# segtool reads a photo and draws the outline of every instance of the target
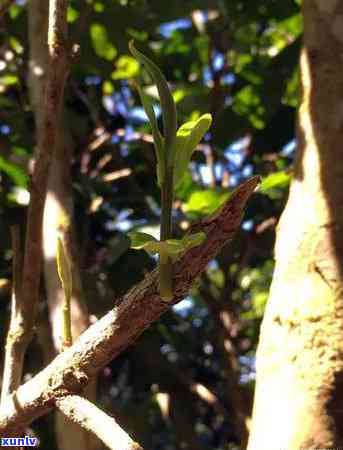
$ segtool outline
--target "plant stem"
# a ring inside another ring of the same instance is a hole
[[[169,164],[166,168],[164,180],[161,187],[161,216],[160,239],[162,242],[172,237],[172,214],[173,192],[173,166]],[[159,268],[160,293],[163,300],[169,301],[173,298],[172,279],[172,262],[170,258],[160,253]]]
[[[71,320],[71,310],[70,306],[71,304],[71,300],[70,295],[65,295],[64,302],[62,307],[63,319],[62,342],[62,348],[63,350],[71,346],[72,344]]]

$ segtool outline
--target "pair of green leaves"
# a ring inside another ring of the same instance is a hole
[[[186,122],[177,131],[177,116],[175,103],[166,80],[159,68],[148,58],[135,48],[132,40],[129,45],[130,50],[133,55],[145,68],[155,84],[156,84],[159,95],[161,107],[163,126],[163,137],[160,133],[151,100],[144,92],[140,85],[136,83],[141,100],[151,126],[154,141],[157,163],[157,177],[159,186],[162,186],[165,176],[166,170],[172,168],[173,172],[173,190],[178,186],[187,170],[192,155],[201,140],[210,127],[212,122],[212,118],[210,114],[204,114],[197,120]]]
[[[131,240],[131,247],[134,249],[143,249],[152,255],[159,254],[162,262],[169,257],[172,261],[176,261],[184,252],[192,248],[201,244],[206,238],[205,233],[201,232],[184,236],[182,239],[168,239],[164,241],[159,241],[149,234],[140,232],[130,232],[129,236]]]

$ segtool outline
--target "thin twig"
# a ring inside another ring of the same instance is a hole
[[[205,269],[208,263],[233,236],[239,227],[245,205],[258,183],[258,177],[254,177],[243,184],[233,193],[227,203],[217,213],[190,227],[190,233],[203,231],[207,237],[204,243],[188,251],[173,267],[173,300],[169,303],[162,301],[159,294],[157,269],[147,275],[145,279],[133,288],[122,298],[117,301],[117,305],[100,320],[86,330],[79,338],[74,345],[54,359],[50,365],[18,389],[15,394],[7,399],[6,406],[0,416],[0,437],[19,427],[23,427],[50,410],[57,399],[64,395],[79,393],[98,371],[129,346],[155,321],[174,304],[182,300],[187,294],[194,281]]]
[[[38,138],[39,155],[35,164],[30,192],[30,202],[28,210],[22,285],[23,307],[23,317],[22,330],[24,342],[24,354],[33,334],[39,294],[42,254],[42,221],[50,164],[57,139],[57,132],[63,100],[64,88],[68,71],[68,56],[66,47],[67,29],[67,0],[50,0],[49,9],[48,43],[49,53],[49,65],[46,83],[44,104],[45,114],[41,132]]]
[[[11,310],[11,315],[9,329],[6,342],[4,369],[1,396],[1,404],[2,406],[7,396],[13,392],[19,387],[21,380],[21,369],[23,362],[22,360],[24,356],[23,349],[22,331],[23,315],[23,311],[22,298],[20,290],[22,266],[22,254],[20,242],[20,230],[18,225],[11,227],[12,245],[13,258],[12,261],[12,287]]]
[[[56,403],[57,408],[70,420],[76,423],[86,430],[94,434],[111,450],[143,450],[141,446],[132,439],[118,424],[115,420],[86,399],[76,395],[69,395],[57,400]]]

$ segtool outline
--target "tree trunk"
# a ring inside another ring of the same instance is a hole
[[[343,125],[343,3],[336,0],[303,0],[303,7],[305,27],[304,44],[301,59],[302,102],[299,113],[298,144],[293,180],[287,205],[280,221],[276,245],[276,266],[268,304],[262,326],[257,356],[257,381],[252,426],[248,449],[253,450],[337,448],[343,445],[343,287],[342,272],[343,250],[343,163],[342,155]]]
[[[73,208],[71,170],[72,148],[71,139],[63,122],[59,126],[58,139],[49,175],[43,222],[43,254],[45,283],[53,341],[55,352],[61,352],[62,308],[64,294],[57,271],[56,257],[58,228],[62,216],[67,216],[72,224],[73,220]],[[29,22],[30,64],[29,81],[31,105],[34,112],[36,125],[36,135],[40,136],[45,111],[43,106],[44,102],[44,90],[48,59],[47,35],[49,8],[49,2],[45,0],[31,0],[29,4]],[[56,428],[56,436],[59,450],[73,450],[78,447],[87,450],[98,449],[101,444],[99,440],[92,435],[66,419],[64,415],[57,411],[55,424]],[[82,291],[80,273],[77,258],[73,257],[73,291],[71,307],[72,325],[72,333],[75,340],[89,325],[89,318],[87,309],[82,297]],[[87,387],[85,391],[86,397],[94,401],[96,396],[96,378]],[[77,248],[73,248],[74,257]],[[45,361],[46,365],[51,361]]]

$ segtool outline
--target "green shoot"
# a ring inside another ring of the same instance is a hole
[[[72,346],[71,318],[71,310],[72,284],[72,274],[71,259],[68,254],[63,238],[58,237],[57,246],[57,266],[59,277],[61,281],[64,292],[64,302],[62,308],[63,319],[62,320],[62,349]]]
[[[149,254],[159,254],[159,273],[160,295],[163,300],[168,301],[173,299],[172,272],[172,263],[191,247],[201,244],[206,237],[203,232],[186,236],[180,240],[172,239],[172,208],[175,188],[178,186],[186,172],[192,155],[200,141],[211,125],[212,119],[210,114],[203,115],[198,120],[185,123],[177,131],[177,121],[176,106],[167,82],[159,68],[148,58],[134,47],[133,41],[129,43],[129,47],[132,54],[144,67],[156,86],[159,94],[163,123],[163,135],[161,135],[151,101],[145,93],[142,87],[136,82],[136,86],[151,126],[157,162],[157,178],[161,191],[161,216],[160,241],[144,233],[130,233],[131,247],[137,249],[145,249]]]

